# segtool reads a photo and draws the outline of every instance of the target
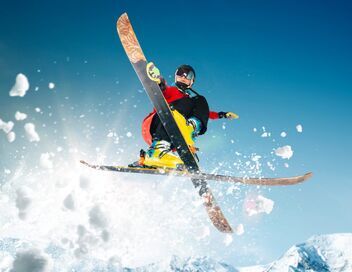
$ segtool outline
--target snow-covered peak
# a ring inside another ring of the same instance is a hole
[[[278,260],[272,263],[267,272],[286,271],[302,271],[315,271],[320,272],[339,271],[341,272],[346,271],[352,271],[352,234],[347,233],[345,234],[335,234],[319,236],[314,236],[306,242],[292,247]]]

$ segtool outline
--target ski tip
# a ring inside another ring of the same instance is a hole
[[[304,180],[306,180],[312,178],[313,174],[313,172],[309,172],[304,175]]]
[[[89,164],[85,161],[83,160],[82,160],[80,160],[80,163],[87,165]]]
[[[120,22],[127,20],[129,20],[128,15],[126,12],[121,15],[120,16],[117,21],[117,25],[119,25]]]

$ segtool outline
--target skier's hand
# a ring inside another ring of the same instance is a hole
[[[161,90],[163,91],[166,89],[167,83],[166,85],[166,80],[162,77],[160,77],[160,83],[158,84]]]
[[[238,115],[232,112],[218,112],[219,118],[222,118],[231,119],[229,120],[234,119],[238,119],[239,117]]]

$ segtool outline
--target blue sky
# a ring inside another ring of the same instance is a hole
[[[263,157],[262,174],[266,176],[288,176],[314,171],[314,179],[298,187],[259,189],[265,196],[274,200],[276,206],[271,214],[255,219],[244,218],[236,208],[229,217],[233,220],[242,220],[249,229],[243,236],[234,238],[237,245],[227,251],[214,241],[214,250],[235,265],[269,261],[277,257],[291,245],[305,240],[312,235],[339,232],[352,232],[352,219],[348,212],[352,205],[351,160],[352,145],[351,140],[352,63],[351,2],[345,1],[226,1],[201,2],[197,1],[100,1],[41,1],[3,3],[0,14],[0,119],[12,121],[15,110],[33,112],[30,121],[48,125],[40,128],[43,136],[40,144],[27,146],[24,138],[19,137],[14,146],[8,143],[4,133],[0,133],[0,168],[13,168],[20,156],[30,162],[29,153],[34,152],[42,145],[65,145],[64,135],[71,138],[69,146],[76,144],[80,149],[94,150],[96,146],[106,146],[106,131],[117,126],[124,133],[132,131],[132,139],[121,141],[129,152],[119,159],[115,157],[118,146],[109,145],[107,162],[123,163],[132,159],[144,145],[139,134],[141,120],[150,111],[151,106],[124,52],[116,33],[115,25],[118,16],[124,12],[128,13],[147,58],[156,63],[170,83],[176,66],[185,62],[196,68],[197,78],[194,88],[206,96],[213,111],[235,111],[241,119],[232,121],[215,121],[210,124],[208,134],[199,140],[202,168],[211,171],[222,161],[226,167],[237,161],[236,151],[249,156],[255,152]],[[20,71],[29,77],[31,89],[24,98],[12,98],[7,95]],[[289,162],[276,157],[274,173],[264,163],[273,160],[272,149],[290,144],[295,152]],[[262,259],[237,252],[258,246],[268,251]],[[46,115],[34,115],[35,106],[51,111],[56,119]],[[82,141],[82,134],[88,124],[98,128]],[[226,203],[243,199],[244,195],[257,188],[244,188],[239,199],[226,199]],[[263,126],[272,133],[270,138],[260,138]],[[56,82],[55,91],[49,91],[47,87],[48,82]],[[216,191],[226,190],[226,185],[213,184]],[[295,128],[297,124],[303,124],[303,133],[299,134]],[[282,131],[288,132],[286,138],[279,137]],[[238,169],[233,169],[232,174],[239,175]],[[81,115],[85,115],[85,121],[79,121]],[[284,167],[284,162],[288,162],[289,168]],[[6,177],[2,175],[2,182],[6,182]]]

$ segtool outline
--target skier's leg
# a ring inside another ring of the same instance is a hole
[[[161,122],[159,117],[156,114],[153,118],[150,129],[150,132],[152,136],[153,141],[151,145],[145,155],[144,160],[144,165],[151,167],[159,167],[174,168],[174,169],[184,166],[182,161],[177,154],[172,153],[172,144],[170,139],[164,127]]]
[[[201,126],[199,130],[198,135],[201,135],[205,133],[207,129],[207,126],[209,118],[209,107],[207,102],[204,96],[196,96],[192,98],[191,98],[193,102],[193,109],[190,118],[195,117],[201,122]]]
[[[152,136],[153,141],[156,140],[164,140],[168,142],[170,142],[170,139],[165,129],[160,120],[159,116],[156,114],[153,118],[150,129],[150,132]]]

